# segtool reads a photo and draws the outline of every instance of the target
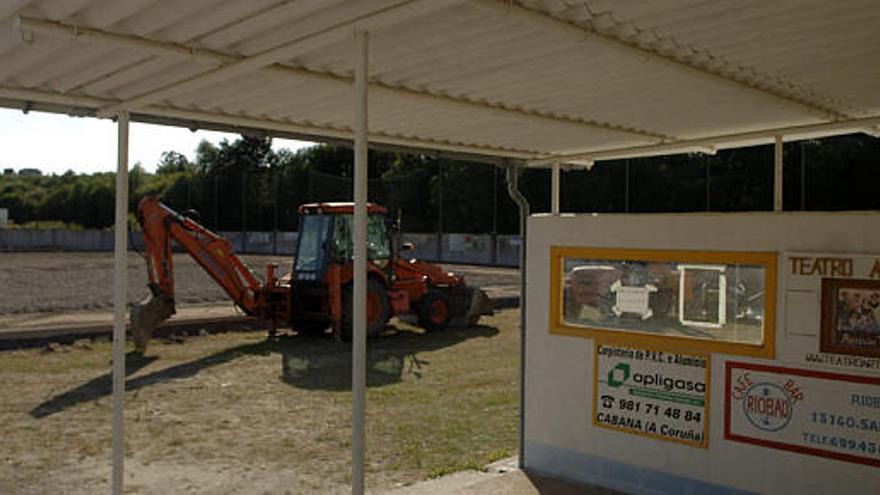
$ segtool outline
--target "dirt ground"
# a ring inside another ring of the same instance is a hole
[[[30,253],[2,252],[0,256],[0,314],[39,313],[112,309],[113,253],[34,252]],[[216,283],[187,254],[174,254],[174,265],[176,297],[178,305],[210,303],[226,304],[229,300]],[[449,266],[451,270],[464,272],[469,285],[480,287],[492,285],[495,289],[518,289],[518,276],[516,270],[479,267]],[[130,253],[128,259],[129,277],[128,282],[130,303],[148,297],[146,263],[138,253]],[[243,255],[242,258],[258,276],[264,276],[266,264],[277,263],[282,274],[290,270],[293,258],[286,256]]]
[[[0,286],[4,295],[0,300],[0,314],[50,312],[108,309],[113,307],[113,253],[85,253],[63,252],[5,252],[0,254]],[[226,297],[217,284],[186,254],[175,254],[174,259],[176,298],[182,304],[226,301]],[[129,281],[129,298],[132,303],[148,297],[146,263],[138,253],[130,253],[128,257]],[[265,274],[265,263],[276,262],[285,271],[289,270],[292,262],[291,257],[250,256],[246,255],[242,257],[257,274]]]
[[[127,493],[348,493],[350,458],[350,347],[320,338],[294,337],[278,341],[266,341],[263,332],[222,334],[191,338],[183,343],[153,343],[145,359],[128,354],[125,429]],[[398,322],[368,346],[367,486],[371,492],[381,492],[437,475],[475,467],[515,454],[517,413],[518,311],[507,310],[483,319],[478,327],[427,334]],[[0,447],[0,493],[21,494],[63,493],[104,493],[109,490],[111,392],[109,343],[83,342],[51,351],[32,349],[3,352],[0,363],[0,423],[5,431]]]
[[[350,347],[321,338],[294,337],[267,343],[263,331],[192,337],[184,342],[153,342],[145,359],[128,354],[126,406],[126,492],[138,493],[348,493],[350,467]],[[384,336],[369,343],[367,484],[371,492],[381,492],[442,474],[476,468],[516,453],[518,312],[507,310],[482,320],[480,327],[430,334],[394,321]],[[74,345],[0,352],[0,421],[5,430],[0,447],[0,494],[106,493],[110,474],[110,343],[83,340]],[[112,306],[113,257],[111,253],[0,253],[0,322],[25,321],[39,316],[74,321],[78,315],[108,313]],[[174,255],[178,306],[198,312],[229,303],[225,294],[187,255]],[[488,287],[490,294],[515,295],[518,289],[517,271],[482,267],[449,266],[465,274],[470,285]],[[129,301],[147,297],[145,262],[137,253],[129,255]],[[242,258],[260,275],[268,262],[277,262],[283,271],[289,270],[290,257],[246,256]]]

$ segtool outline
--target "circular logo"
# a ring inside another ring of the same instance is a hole
[[[777,431],[787,427],[793,413],[793,403],[783,388],[776,384],[767,382],[754,384],[746,390],[742,402],[745,416],[753,426],[765,431]]]

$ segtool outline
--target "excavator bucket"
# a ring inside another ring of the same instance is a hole
[[[171,316],[175,312],[173,299],[168,297],[151,295],[146,299],[139,303],[131,305],[130,312],[130,326],[132,335],[135,345],[135,351],[141,354],[145,353],[148,342],[152,334],[153,329]]]
[[[489,315],[494,314],[494,303],[483,290],[477,288],[461,287],[455,290],[454,298],[450,301],[450,309],[452,313],[452,317],[450,321],[450,325],[456,327],[467,327],[474,326],[482,315]]]

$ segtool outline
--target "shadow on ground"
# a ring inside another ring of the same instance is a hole
[[[75,388],[55,396],[34,408],[30,413],[34,418],[42,418],[56,413],[76,404],[93,400],[112,393],[112,373],[107,373],[91,380]],[[130,352],[126,356],[125,365],[126,377],[133,374],[157,359],[156,357],[146,356]]]
[[[199,359],[165,368],[136,378],[126,380],[125,391],[135,391],[154,384],[193,377],[201,371],[233,360],[242,356],[279,354],[281,358],[281,380],[296,388],[342,391],[351,389],[351,343],[331,341],[325,337],[311,337],[298,335],[233,347]],[[376,387],[396,383],[409,373],[419,379],[429,362],[419,357],[418,353],[445,348],[473,338],[490,338],[500,333],[497,328],[482,325],[464,329],[450,329],[446,331],[426,334],[403,330],[391,324],[381,337],[369,341],[367,348],[367,387]],[[106,373],[72,389],[57,395],[35,407],[30,413],[35,418],[46,417],[81,403],[93,401],[112,394],[112,373]],[[128,353],[126,359],[126,377],[130,376],[154,361],[158,357]]]

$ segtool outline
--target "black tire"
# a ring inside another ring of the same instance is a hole
[[[452,315],[452,309],[450,305],[450,300],[445,291],[430,288],[428,292],[419,303],[418,314],[419,325],[427,331],[432,332],[442,331],[448,328]]]
[[[390,305],[386,289],[383,283],[373,277],[369,277],[367,287],[368,308],[367,313],[368,324],[367,329],[367,338],[377,337],[385,327],[390,317]],[[352,340],[352,327],[353,315],[352,306],[353,284],[349,283],[343,287],[342,296],[342,318],[341,333],[344,340],[348,341]],[[371,317],[371,306],[376,313]]]

